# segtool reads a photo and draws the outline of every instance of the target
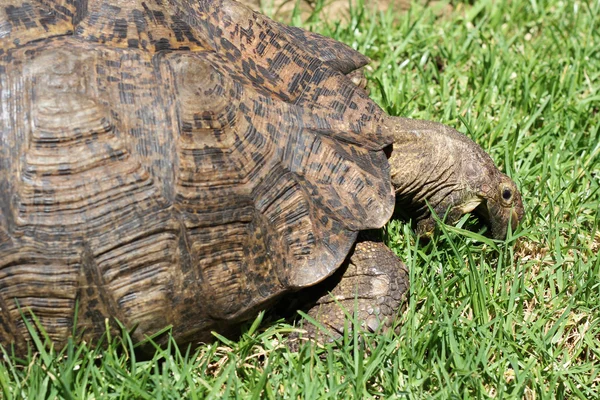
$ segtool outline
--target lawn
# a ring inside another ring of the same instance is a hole
[[[26,359],[8,359],[0,363],[0,398],[66,399],[263,398],[457,398],[582,398],[597,398],[600,384],[600,101],[600,1],[482,1],[455,4],[451,14],[416,5],[407,13],[370,14],[353,7],[351,19],[342,23],[316,12],[303,26],[343,41],[374,60],[367,72],[372,97],[391,114],[443,122],[471,136],[515,180],[522,191],[526,212],[522,226],[504,242],[488,239],[474,217],[464,217],[456,227],[440,224],[439,233],[428,243],[419,243],[408,224],[392,220],[385,229],[387,242],[409,267],[412,286],[406,311],[398,317],[398,330],[378,333],[351,334],[336,345],[318,346],[309,342],[293,353],[285,344],[286,333],[295,328],[281,322],[253,321],[237,343],[224,339],[195,349],[159,348],[151,359],[137,359],[127,335],[105,338],[109,345],[101,350],[73,342],[61,353],[45,349],[40,338],[36,352]],[[292,23],[303,24],[296,15]]]

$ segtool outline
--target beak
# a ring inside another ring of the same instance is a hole
[[[513,208],[512,210],[511,221],[511,225],[512,231],[516,230],[521,219],[516,209]]]

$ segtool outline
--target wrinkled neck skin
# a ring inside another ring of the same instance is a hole
[[[393,127],[394,135],[394,146],[389,160],[392,173],[392,182],[396,191],[396,209],[399,214],[417,222],[417,234],[428,235],[435,229],[435,223],[431,217],[427,202],[441,219],[446,216],[446,222],[453,225],[463,214],[476,210],[491,227],[493,238],[503,239],[506,235],[508,225],[515,229],[523,214],[523,210],[520,195],[513,181],[499,171],[489,156],[473,141],[457,131],[439,123],[401,118],[395,118]],[[511,200],[502,199],[503,190],[506,198],[507,189],[511,191]]]

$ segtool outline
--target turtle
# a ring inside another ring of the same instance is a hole
[[[516,227],[524,213],[518,188],[471,139],[442,124],[388,116],[355,81],[356,74],[370,59],[335,40],[273,21],[232,0],[175,0],[148,2],[137,0],[4,0],[0,8],[0,345],[22,353],[29,342],[27,322],[32,317],[59,348],[75,330],[86,340],[96,340],[105,332],[106,320],[121,322],[138,342],[170,326],[172,337],[181,345],[211,341],[211,331],[226,333],[286,297],[334,280],[339,296],[351,299],[359,290],[361,319],[371,328],[397,310],[406,295],[408,276],[404,265],[383,243],[357,240],[361,231],[380,228],[389,220],[395,207],[415,219],[418,232],[427,235],[435,226],[431,209],[453,222],[462,214],[477,209],[490,224],[493,237],[504,238],[508,226]],[[322,320],[334,328],[342,314],[324,300],[317,302]]]

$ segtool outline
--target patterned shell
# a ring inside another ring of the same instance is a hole
[[[177,0],[126,1],[122,0],[2,0],[0,16],[0,344],[22,348],[28,336],[23,319],[32,310],[52,339],[60,346],[76,326],[89,339],[104,333],[106,317],[118,319],[128,328],[137,327],[133,337],[138,341],[170,324],[179,343],[207,340],[211,330],[221,330],[250,317],[282,294],[322,281],[342,263],[360,230],[382,226],[391,214],[394,200],[384,148],[392,142],[388,117],[346,75],[369,60],[334,40],[274,22],[233,1]]]

